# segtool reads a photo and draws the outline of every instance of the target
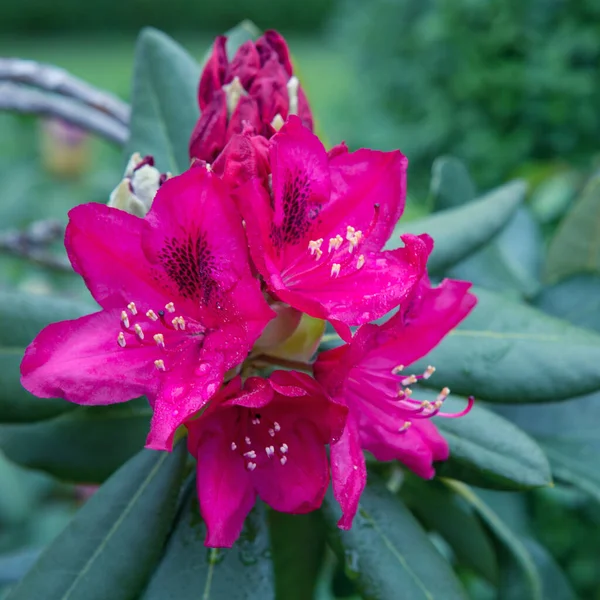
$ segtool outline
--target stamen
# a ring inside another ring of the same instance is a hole
[[[252,470],[256,469],[256,463],[252,462],[248,462],[247,467],[247,469],[250,471],[254,471]]]
[[[142,329],[140,325],[136,323],[134,326],[134,331],[141,341],[142,340],[144,339],[144,334]]]
[[[362,231],[356,231],[354,227],[350,226],[347,226],[346,238],[349,242],[349,253],[353,253],[354,249],[360,242],[362,238]]]
[[[154,364],[157,369],[161,371],[166,371],[164,362],[162,359],[158,359],[154,361]]]
[[[343,240],[342,236],[338,234],[335,238],[330,238],[329,243],[328,251],[330,254],[332,250],[338,250],[342,244]]]
[[[274,422],[273,425],[273,429],[277,432],[278,432],[282,429],[281,428],[278,422]]]
[[[271,437],[274,437],[275,435],[275,433],[274,429],[270,428],[269,427],[268,432]]]
[[[458,413],[443,413],[439,412],[437,415],[446,418],[459,418],[469,413],[473,406],[476,399],[472,396],[468,396],[468,404],[466,408],[462,411]]]
[[[364,255],[360,255],[357,260],[356,266],[357,270],[362,268],[364,266],[365,262],[365,257]]]
[[[247,445],[251,445],[251,440],[247,435],[245,438],[245,442]]]
[[[392,369],[392,373],[393,375],[397,375],[405,369],[404,365],[398,365]]]
[[[330,277],[334,277],[335,275],[336,279],[339,275],[341,267],[341,263],[333,263],[331,269]]]
[[[260,424],[260,419],[256,418],[253,418],[251,421],[251,422],[253,425],[257,425]]]
[[[310,249],[311,255],[316,255],[316,260],[320,259],[323,253],[320,248],[323,242],[323,238],[321,238],[317,240],[311,240],[308,245],[308,246],[309,251]]]
[[[275,450],[274,446],[267,446],[269,447],[265,447],[265,451],[268,457],[270,458],[275,454]]]
[[[171,313],[175,312],[174,302],[169,302],[169,303],[165,305],[165,309],[169,312]]]
[[[137,315],[137,310],[136,306],[134,302],[130,302],[127,306],[127,307],[134,316]]]
[[[436,400],[436,402],[439,401],[443,402],[447,397],[450,393],[450,389],[448,387],[444,387],[441,391]]]
[[[399,432],[401,433],[404,432],[411,427],[412,423],[410,421],[406,421],[403,425],[403,426],[399,428]]]
[[[402,380],[401,383],[402,386],[407,386],[413,384],[417,382],[417,377],[414,375],[410,375]]]
[[[164,335],[159,333],[153,336],[154,341],[156,342],[158,346],[163,347],[164,347]]]
[[[123,348],[126,346],[126,342],[124,334],[124,332],[120,332],[117,339],[119,346]]]
[[[287,460],[288,460],[286,456],[282,456],[280,459],[280,462],[282,466],[286,464]]]
[[[244,457],[249,458],[255,459],[256,457],[256,452],[253,450],[249,451],[244,453]]]
[[[158,319],[158,317],[155,312],[151,309],[147,311],[146,316],[153,321],[157,321]]]
[[[429,365],[422,375],[423,379],[428,379],[432,376],[436,369],[433,366]]]
[[[182,316],[178,316],[174,318],[173,317],[172,324],[175,330],[185,330],[185,321],[183,317]]]
[[[284,443],[285,444],[282,444],[280,448],[280,452],[283,454],[287,453],[287,452],[289,449],[288,445]]]
[[[129,328],[130,324],[128,316],[126,312],[124,311],[122,311],[121,316],[121,320],[125,328]]]
[[[232,442],[231,445],[231,450],[234,451],[237,449],[237,446],[235,442]]]

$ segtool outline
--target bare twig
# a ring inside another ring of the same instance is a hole
[[[51,117],[56,117],[99,135],[110,141],[123,146],[128,138],[128,127],[122,123],[94,108],[80,104],[74,100],[46,93],[9,82],[0,83],[0,110],[9,110],[21,113],[34,114]]]
[[[64,233],[64,225],[56,220],[50,219],[32,223],[25,231],[13,230],[8,230],[0,233],[0,251],[24,258],[41,266],[64,272],[72,272],[72,268],[66,257],[52,254],[47,246],[53,242],[63,237]]]
[[[128,105],[117,97],[111,94],[96,88],[84,81],[70,74],[63,69],[29,60],[14,58],[0,58],[0,79],[29,85],[74,99],[112,117],[124,125],[128,125],[130,114],[130,109]]]

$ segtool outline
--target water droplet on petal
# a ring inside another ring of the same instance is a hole
[[[207,394],[212,395],[214,394],[217,388],[216,384],[212,383],[208,385],[206,389]]]

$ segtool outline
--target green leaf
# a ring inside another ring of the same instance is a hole
[[[8,600],[31,600],[35,598],[52,600],[129,600],[137,595],[153,569],[172,521],[187,453],[185,443],[180,443],[172,453],[143,450],[111,477],[78,512],[68,526],[44,552],[34,566],[8,596]]]
[[[0,425],[0,449],[14,462],[27,467],[44,471],[69,482],[99,483],[105,480],[143,446],[149,429],[151,410],[146,400],[139,399],[127,403],[98,407],[80,407],[54,418],[33,423],[23,424]]]
[[[444,210],[460,206],[471,202],[476,196],[476,188],[464,163],[458,158],[451,156],[441,156],[435,160],[432,166],[432,174],[430,186],[430,192],[433,199],[434,207],[434,211]]]
[[[591,329],[600,332],[600,275],[577,275],[551,286],[544,288],[535,301],[535,305],[541,310],[551,315],[562,318],[577,326]]]
[[[531,195],[530,204],[532,212],[535,217],[539,222],[544,224],[554,222],[563,216],[569,207],[576,193],[579,186],[579,175],[573,171],[568,171],[555,174],[541,183]]]
[[[152,28],[145,28],[139,35],[136,47],[134,67],[130,127],[130,138],[126,146],[127,159],[133,152],[152,155],[159,170],[179,174],[189,168],[188,142],[199,115],[196,90],[199,82],[200,66],[181,46],[164,33]]]
[[[535,221],[526,207],[520,207],[503,230],[485,247],[454,266],[448,271],[447,276],[468,281],[485,288],[518,297],[530,297],[537,293],[540,287],[539,282],[544,248],[542,235],[539,224]]]
[[[463,499],[436,481],[427,481],[408,473],[403,482],[399,493],[409,508],[429,530],[437,531],[452,548],[459,563],[470,567],[492,583],[498,580],[498,566],[494,549],[487,534],[473,510]]]
[[[462,483],[452,480],[445,480],[444,483],[467,502],[481,517],[511,558],[511,565],[515,568],[510,570],[513,577],[514,570],[518,570],[519,584],[517,595],[510,594],[501,596],[505,600],[521,600],[525,597],[529,600],[548,600],[544,597],[542,582],[534,560],[524,543],[506,524],[496,513],[473,489]],[[505,571],[500,571],[503,578],[507,575]]]
[[[546,264],[545,276],[547,281],[554,282],[572,275],[587,272],[600,274],[600,174],[591,179],[585,188],[581,196],[560,224],[550,244]]]
[[[439,417],[435,418],[436,425],[450,446],[450,459],[435,466],[438,476],[451,477],[479,487],[507,490],[521,490],[550,485],[552,481],[550,466],[544,453],[530,436],[507,420],[476,403],[472,409],[466,416],[456,419]],[[444,402],[444,412],[459,412],[466,404],[466,400],[450,398]],[[424,399],[435,400],[435,395],[423,393]]]
[[[0,372],[0,423],[26,422],[49,418],[75,408],[72,404],[61,400],[36,398],[23,389],[20,383],[20,364],[26,347],[45,326],[53,322],[69,319],[74,319],[94,311],[94,305],[47,295],[35,294],[4,290],[0,292],[0,358],[2,365]]]
[[[241,536],[232,549],[211,549],[204,547],[206,528],[200,516],[194,480],[187,486],[172,533],[167,544],[162,558],[140,600],[167,600],[171,598],[179,600],[264,600],[274,597],[272,566],[264,505],[258,504],[246,519]]]
[[[275,576],[276,596],[277,600],[313,600],[317,581],[325,555],[326,543],[325,530],[321,513],[316,511],[303,515],[293,515],[269,511],[269,524]]]
[[[341,511],[329,491],[324,507],[324,513],[328,526],[330,543],[345,566],[346,574],[355,584],[365,599],[380,600],[398,600],[400,590],[404,598],[429,600],[441,598],[445,600],[464,599],[465,593],[450,566],[432,544],[427,535],[404,504],[381,483],[370,476],[368,484],[362,495],[359,509],[351,530],[343,531],[336,526]]]
[[[462,260],[488,243],[508,222],[524,200],[526,189],[525,183],[521,181],[514,181],[503,186],[468,204],[438,212],[425,218],[405,223],[401,219],[386,249],[399,247],[399,235],[408,232],[417,234],[427,233],[433,237],[435,244],[434,249],[428,263],[428,269],[433,273],[440,273]]]
[[[508,299],[498,294],[476,288],[478,304],[466,320],[446,337],[424,360],[418,362],[412,368],[416,373],[431,363],[437,367],[436,376],[426,381],[426,385],[446,385],[456,393],[494,402],[520,403],[557,401],[600,390],[600,336],[573,326],[566,322],[550,317],[535,309]]]

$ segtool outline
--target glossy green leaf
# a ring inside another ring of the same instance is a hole
[[[470,281],[476,285],[516,297],[530,297],[536,294],[540,287],[540,276],[544,250],[543,239],[539,224],[535,221],[526,207],[520,207],[503,230],[485,247],[449,269],[446,275],[453,278]]]
[[[519,582],[517,592],[521,596],[514,596],[511,590],[510,595],[502,596],[503,600],[514,600],[527,598],[527,600],[547,600],[543,593],[543,584],[534,559],[521,539],[480,496],[477,492],[465,484],[452,480],[445,480],[444,483],[453,491],[465,500],[480,516],[511,558],[511,566],[518,570]],[[506,579],[506,572],[501,570],[501,575]],[[511,568],[511,578],[515,579]],[[508,584],[503,583],[505,590]],[[515,586],[511,581],[510,586]]]
[[[600,390],[600,335],[573,326],[567,322],[550,317],[538,310],[508,299],[499,294],[475,288],[478,304],[466,320],[452,332],[423,360],[411,367],[416,373],[430,364],[437,366],[436,374],[425,384],[439,386],[446,385],[454,392],[465,396],[472,395],[479,399],[497,402],[519,403],[556,401]]]
[[[566,279],[552,286],[544,288],[535,300],[535,305],[541,310],[547,313],[564,319],[578,326],[591,329],[600,332],[600,275],[591,275],[585,274]]]
[[[49,418],[72,409],[74,405],[61,400],[36,398],[23,389],[20,383],[20,364],[26,347],[45,326],[56,321],[77,318],[95,310],[94,305],[52,296],[4,290],[0,292],[0,358],[2,365],[0,372],[0,423],[26,422]]]
[[[571,275],[588,272],[600,274],[600,175],[596,175],[587,184],[581,196],[560,224],[549,246],[545,274],[547,281],[554,282]]]
[[[37,598],[49,600],[129,600],[137,596],[153,569],[172,521],[187,454],[185,443],[180,443],[172,453],[143,450],[127,463],[106,482],[79,511],[68,526],[44,552],[34,566],[8,596],[8,600],[31,600]]]
[[[46,472],[67,481],[89,483],[101,483],[144,446],[149,427],[151,410],[144,398],[126,403],[99,407],[80,407],[54,418],[33,423],[0,425],[0,448],[8,458],[21,465]]]
[[[341,513],[330,492],[324,505],[324,513],[328,527],[329,540],[345,567],[345,572],[357,587],[363,598],[370,600],[398,600],[400,590],[405,599],[465,599],[465,593],[450,566],[432,544],[425,532],[399,498],[390,492],[381,482],[370,476],[368,484],[361,498],[360,506],[351,531],[342,531],[335,526]]]
[[[274,597],[273,581],[265,507],[260,503],[246,519],[241,536],[232,549],[209,549],[204,546],[206,528],[200,516],[194,480],[187,487],[176,521],[160,562],[140,600],[266,600]]]
[[[494,548],[478,517],[470,506],[460,497],[436,481],[426,481],[411,474],[407,474],[399,493],[409,508],[429,530],[437,531],[453,549],[459,564],[469,566],[491,582],[496,582],[498,578],[498,566]]]
[[[524,200],[526,187],[522,181],[513,181],[468,204],[438,212],[423,219],[408,222],[400,221],[390,241],[386,246],[387,249],[398,247],[400,234],[409,232],[416,234],[427,233],[433,237],[435,244],[434,249],[428,263],[428,269],[433,273],[439,273],[462,260],[488,243],[508,222]]]
[[[435,160],[432,166],[432,174],[430,186],[430,193],[433,199],[434,207],[435,211],[443,210],[453,208],[471,202],[476,196],[476,189],[465,165],[460,159],[452,156],[441,156]]]
[[[438,475],[454,478],[473,485],[505,490],[520,490],[549,485],[552,481],[550,466],[544,453],[533,439],[520,429],[507,420],[476,403],[470,412],[465,416],[457,419],[436,417],[435,422],[444,438],[448,441],[450,448],[450,460],[437,464],[436,471]],[[444,404],[444,412],[458,412],[467,404],[465,399],[448,398]],[[435,394],[422,393],[423,398],[435,401]]]
[[[161,172],[181,173],[189,167],[188,142],[199,115],[197,99],[197,89],[201,68],[185,49],[165,34],[152,28],[146,28],[139,34],[135,55],[130,126],[130,138],[125,146],[127,159],[134,151],[154,156],[156,166]]]
[[[303,515],[293,515],[269,511],[269,523],[273,561],[275,572],[276,600],[313,600],[317,581],[324,557],[326,546],[326,539],[324,526],[321,513],[317,511]]]
[[[568,171],[554,174],[539,185],[532,194],[529,203],[533,214],[540,223],[551,223],[557,220],[563,216],[569,207],[577,191],[579,184],[579,176],[576,172]]]

